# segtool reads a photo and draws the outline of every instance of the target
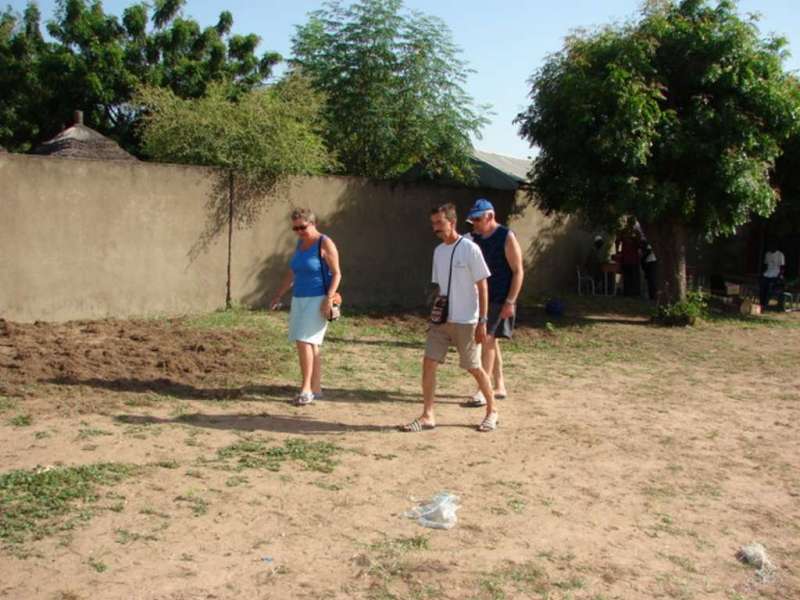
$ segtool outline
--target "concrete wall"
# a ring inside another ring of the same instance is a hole
[[[5,154],[0,159],[0,317],[17,321],[60,320],[212,310],[224,305],[227,264],[227,240],[219,239],[193,261],[189,257],[206,224],[204,206],[211,188],[211,170],[117,161],[89,161]]]
[[[220,219],[208,201],[214,197],[215,174],[211,170],[173,165],[85,161],[15,155],[0,155],[0,318],[21,321],[203,312],[224,306],[227,277],[227,227],[209,241],[207,234]],[[287,266],[296,241],[287,217],[291,206],[309,206],[320,216],[320,229],[335,240],[340,250],[344,276],[342,290],[347,304],[417,306],[426,301],[433,249],[438,241],[430,231],[429,208],[450,200],[459,207],[461,231],[470,230],[462,217],[476,196],[488,197],[495,203],[501,220],[508,220],[519,236],[526,259],[525,297],[573,285],[575,264],[581,261],[589,245],[588,237],[571,224],[555,220],[528,206],[522,194],[406,183],[392,184],[351,177],[294,178],[285,191],[259,201],[255,220],[246,227],[235,230],[232,241],[231,282],[233,300],[249,306],[266,306]],[[215,205],[226,215],[225,203]]]

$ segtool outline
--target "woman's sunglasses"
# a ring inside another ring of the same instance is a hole
[[[304,224],[306,225],[293,226],[292,229],[292,230],[296,232],[305,230],[308,228],[308,224]]]

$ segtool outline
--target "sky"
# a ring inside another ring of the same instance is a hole
[[[527,142],[519,137],[512,119],[528,105],[529,79],[542,65],[547,56],[561,49],[566,35],[576,29],[589,29],[611,23],[621,23],[637,17],[642,0],[568,0],[564,2],[530,0],[405,0],[404,7],[441,18],[449,28],[462,57],[475,72],[469,78],[465,87],[477,105],[489,104],[492,108],[491,123],[484,128],[482,138],[473,140],[475,147],[484,151],[520,158],[530,157],[533,153]],[[289,58],[291,52],[291,42],[296,26],[306,22],[308,13],[321,7],[322,0],[188,0],[182,14],[197,20],[203,26],[215,24],[221,10],[229,10],[234,16],[233,31],[237,33],[257,33],[262,40],[258,53],[274,50]],[[760,13],[759,29],[763,35],[779,35],[788,39],[791,56],[784,64],[789,71],[800,71],[800,11],[793,9],[793,0],[739,0],[739,14]],[[138,0],[106,0],[103,4],[105,12],[117,15]],[[56,0],[38,0],[44,22],[53,16]],[[21,12],[26,4],[26,0],[11,0],[10,7]]]

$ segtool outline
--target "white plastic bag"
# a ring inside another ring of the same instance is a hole
[[[419,524],[425,527],[440,529],[450,529],[456,524],[457,520],[456,511],[460,508],[458,496],[447,492],[441,492],[430,499],[430,501],[404,513],[405,517],[416,519]]]

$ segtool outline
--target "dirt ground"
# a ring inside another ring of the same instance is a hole
[[[664,329],[649,324],[641,306],[604,299],[582,303],[568,300],[568,318],[550,322],[533,308],[503,350],[510,395],[500,403],[500,428],[491,435],[474,431],[483,411],[461,405],[475,390],[452,354],[439,373],[438,428],[416,434],[398,433],[393,426],[416,417],[420,409],[419,372],[426,324],[418,316],[351,315],[331,327],[325,346],[324,399],[306,408],[288,404],[298,377],[293,348],[285,341],[286,314],[237,311],[184,319],[21,324],[0,321],[0,599],[77,599],[392,598],[437,599],[795,599],[800,596],[800,313],[745,319],[711,319],[689,329]],[[442,490],[460,496],[457,526],[447,531],[424,528],[402,514]],[[737,562],[736,550],[754,541],[763,544],[775,568],[759,575],[755,567]],[[124,474],[107,478],[107,467]]]

